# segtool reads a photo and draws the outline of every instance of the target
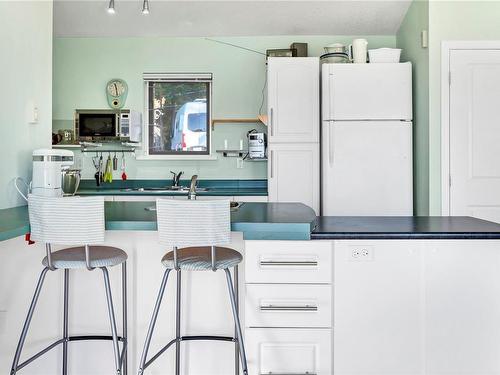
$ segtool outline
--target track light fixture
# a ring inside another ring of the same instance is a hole
[[[150,13],[149,6],[149,1],[147,0],[143,0],[142,14],[148,14]]]
[[[143,0],[142,10],[142,14],[149,14],[150,12],[149,4],[149,0]],[[108,7],[107,12],[111,14],[115,14],[116,13],[115,6],[115,0],[109,0],[109,4]]]
[[[108,13],[113,14],[115,13],[115,2],[114,0],[110,0],[109,2],[108,9],[107,8]]]

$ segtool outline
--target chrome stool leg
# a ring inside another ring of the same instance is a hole
[[[119,375],[121,374],[121,365],[117,331],[114,311],[112,299],[111,290],[108,271],[106,267],[101,267],[102,272],[103,272],[107,303],[108,307],[108,311],[110,320],[112,335],[114,353],[115,361],[116,374]]]
[[[69,269],[64,269],[64,292],[63,322],[63,355],[62,374],[67,375],[68,371],[68,364],[67,360],[68,352],[68,343],[69,339],[68,326],[68,315],[69,293]]]
[[[236,304],[236,308],[239,314],[239,282],[238,265],[236,265],[233,269],[234,282],[235,298]],[[239,345],[238,340],[235,340],[235,375],[239,375]],[[237,337],[237,326],[235,323],[235,326],[234,337]]]
[[[234,321],[236,326],[237,338],[239,348],[239,352],[242,364],[243,372],[244,375],[248,374],[246,355],[243,339],[241,327],[239,319],[238,311],[237,306],[233,284],[230,272],[228,268],[224,269],[226,276],[229,292]]]
[[[126,262],[122,262],[122,323],[123,345],[121,361],[124,375],[128,375],[128,362],[127,358],[128,350],[128,326],[127,303],[127,273]]]
[[[161,304],[166,286],[168,279],[169,274],[171,270],[167,269],[164,274],[160,288],[155,305],[152,317],[149,326],[143,351],[140,362],[139,370],[138,371],[138,375],[142,375],[147,366],[146,363],[148,351],[158,314]]]
[[[176,303],[176,337],[175,352],[176,356],[175,363],[175,375],[180,375],[180,353],[181,347],[180,349],[181,339],[180,331],[181,317],[181,299],[182,295],[181,284],[182,280],[181,279],[181,272],[180,268],[177,272],[177,280]]]
[[[43,284],[46,274],[49,269],[50,268],[46,267],[42,271],[39,278],[32,301],[30,305],[28,313],[23,328],[16,350],[11,371],[11,375],[16,374],[19,369],[18,365],[20,357],[31,321]],[[27,365],[26,361],[24,364]]]

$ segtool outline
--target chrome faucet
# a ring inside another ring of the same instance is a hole
[[[191,200],[195,200],[196,198],[196,185],[198,176],[197,175],[193,175],[191,179],[190,187],[188,195],[188,199]]]
[[[176,187],[175,188],[179,187],[179,182],[181,177],[184,172],[182,171],[181,171],[178,173],[171,171],[169,172],[173,174],[172,183],[172,187]]]

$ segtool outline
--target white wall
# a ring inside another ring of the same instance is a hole
[[[49,1],[0,1],[0,141],[0,209],[24,204],[13,187],[13,177],[20,176],[31,179],[31,153],[33,149],[51,146],[52,110],[52,36],[53,2]],[[28,124],[27,108],[31,101],[39,108],[39,124]]]
[[[413,2],[406,15],[397,34],[397,47],[402,49],[401,61],[411,61],[413,65],[413,148],[414,180],[414,215],[427,215],[429,211],[429,100],[429,50],[421,46],[421,31],[429,29],[429,4],[428,0]]]

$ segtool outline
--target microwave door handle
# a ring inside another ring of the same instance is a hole
[[[120,120],[120,114],[118,113],[116,113],[115,121],[116,127],[115,125],[116,131],[116,137],[121,137]]]

